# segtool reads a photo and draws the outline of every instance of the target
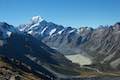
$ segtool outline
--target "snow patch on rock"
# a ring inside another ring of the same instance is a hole
[[[55,34],[56,29],[57,28],[55,28],[51,30],[49,34],[51,36],[54,32]]]

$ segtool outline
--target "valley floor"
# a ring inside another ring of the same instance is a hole
[[[65,55],[68,59],[75,63],[77,63],[81,65],[88,65],[92,63],[92,61],[90,60],[91,59],[80,54],[76,54],[74,55]]]

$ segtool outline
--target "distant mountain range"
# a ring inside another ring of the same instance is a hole
[[[30,22],[31,23],[20,25],[18,28],[19,30],[29,34],[40,40],[44,43],[48,45],[50,47],[54,49],[55,49],[60,52],[66,56],[71,60],[74,62],[79,63],[79,62],[81,59],[78,60],[75,58],[80,56],[78,54],[82,55],[86,57],[90,60],[91,60],[91,63],[95,65],[98,64],[105,66],[103,69],[104,70],[114,69],[115,70],[120,70],[120,57],[119,52],[120,52],[119,48],[120,44],[120,23],[116,23],[115,25],[107,26],[102,26],[102,25],[97,28],[83,27],[81,27],[78,29],[70,27],[65,27],[61,25],[58,25],[54,23],[45,21],[45,20],[38,16],[34,17]],[[70,59],[72,58],[68,56],[73,56],[73,59]],[[76,55],[76,57],[74,56]]]

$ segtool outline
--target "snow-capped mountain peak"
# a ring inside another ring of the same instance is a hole
[[[43,18],[40,16],[33,16],[32,19],[31,19],[33,23],[37,23],[43,21]]]
[[[22,31],[29,31],[33,29],[35,27],[41,25],[39,24],[45,20],[40,16],[34,16],[30,19],[29,23],[20,25],[19,30]],[[31,32],[30,31],[30,33],[31,33]]]

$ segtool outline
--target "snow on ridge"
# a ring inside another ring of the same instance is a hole
[[[8,36],[9,37],[10,37],[12,33],[13,32],[8,31],[6,32]]]
[[[51,30],[49,34],[51,36],[56,30],[56,28],[55,28]]]
[[[32,17],[32,26],[30,26],[29,30],[30,30],[35,27],[40,25],[40,22],[43,21],[43,18],[39,16],[36,16]]]
[[[40,23],[37,23],[33,25],[29,28],[29,30],[37,26],[39,26]]]
[[[60,34],[65,30],[63,28],[62,30],[57,33]]]
[[[28,34],[32,34],[33,31],[32,30],[28,32]]]
[[[12,32],[14,32],[14,29],[10,28],[9,29],[5,29],[2,27],[0,27],[0,31],[2,32],[2,36],[5,38],[7,38],[11,36]]]
[[[33,16],[32,19],[33,22],[39,22],[43,21],[43,18],[39,16]]]
[[[45,27],[41,32],[42,35],[44,32],[48,27]]]
[[[26,27],[22,28],[20,28],[19,31],[24,31]]]
[[[39,16],[33,16],[32,19],[33,22],[36,23],[43,21],[43,18]]]
[[[68,32],[71,33],[75,31],[75,29],[74,29],[70,31]]]

